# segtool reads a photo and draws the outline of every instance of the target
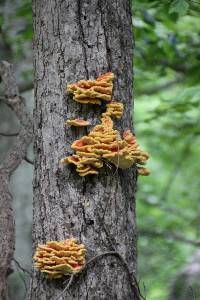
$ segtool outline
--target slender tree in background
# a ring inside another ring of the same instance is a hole
[[[71,236],[75,237],[86,245],[88,259],[107,251],[119,252],[129,267],[129,273],[120,259],[116,256],[107,255],[87,266],[86,271],[75,279],[67,291],[59,297],[66,283],[61,280],[46,280],[40,272],[34,270],[29,293],[29,299],[89,299],[139,299],[133,288],[134,284],[130,277],[134,277],[136,269],[136,243],[135,202],[134,195],[136,184],[136,170],[132,169],[123,171],[104,168],[100,175],[82,178],[71,168],[61,168],[60,159],[70,152],[70,146],[73,141],[86,133],[85,129],[64,128],[64,121],[73,117],[83,117],[95,121],[104,108],[95,106],[83,106],[75,102],[65,92],[66,84],[82,79],[94,78],[108,71],[112,71],[115,75],[115,81],[113,98],[124,103],[125,111],[122,119],[118,124],[118,128],[122,131],[132,127],[132,76],[133,70],[132,63],[133,45],[131,7],[129,0],[105,0],[101,1],[77,0],[72,1],[66,0],[33,0],[34,38],[35,95],[36,105],[34,118],[35,122],[35,166],[33,215],[33,233],[34,251],[36,246],[49,240],[62,240]]]
[[[14,142],[5,156],[3,161],[0,164],[0,300],[8,300],[8,275],[12,273],[11,264],[14,255],[15,241],[15,226],[13,208],[12,197],[9,186],[11,176],[26,156],[27,148],[31,141],[32,137],[32,121],[31,116],[27,113],[26,108],[25,99],[20,96],[14,75],[13,68],[8,62],[2,61],[0,64],[0,77],[4,87],[4,95],[0,97],[0,101],[12,109],[12,110],[16,115],[19,121],[20,125],[19,133],[10,134],[10,136],[17,136]],[[9,133],[4,135],[9,137]]]

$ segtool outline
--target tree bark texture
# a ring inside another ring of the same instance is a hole
[[[129,266],[131,272],[135,275],[136,267],[136,241],[135,202],[134,195],[136,184],[136,172],[135,168],[123,171],[104,167],[98,176],[79,177],[73,167],[62,168],[59,162],[61,158],[72,153],[70,146],[73,141],[86,134],[88,129],[80,129],[64,126],[64,120],[78,117],[93,120],[94,126],[101,113],[105,110],[105,106],[84,106],[73,101],[71,96],[65,93],[66,84],[83,79],[92,79],[110,70],[115,74],[113,99],[123,102],[125,106],[125,110],[122,120],[115,122],[119,130],[123,131],[132,127],[132,76],[133,70],[132,61],[133,43],[130,0],[104,0],[100,1],[82,0],[33,0],[34,33],[35,97],[36,101],[35,118],[35,161],[33,229],[34,251],[38,243],[44,243],[49,240],[62,240],[73,236],[86,245],[88,259],[106,251],[114,250],[120,253]],[[106,256],[90,265],[84,273],[76,278],[70,288],[58,299],[99,299],[138,299],[131,288],[127,273],[117,257]],[[63,280],[48,280],[38,271],[34,269],[29,294],[29,299],[56,299],[64,288]]]

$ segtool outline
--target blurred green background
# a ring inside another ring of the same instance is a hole
[[[200,0],[146,1],[134,0],[133,5],[133,28],[135,40],[134,63],[134,125],[137,138],[143,149],[149,152],[151,156],[149,167],[152,173],[149,177],[140,177],[138,182],[137,201],[137,219],[139,235],[138,244],[138,276],[142,293],[148,300],[185,300],[200,299],[200,166],[200,80]],[[31,0],[1,0],[0,5],[0,59],[8,60],[13,63],[20,88],[24,92],[30,112],[33,108],[33,75],[31,42],[32,38],[32,23]],[[11,188],[14,195],[14,204],[16,215],[16,245],[15,258],[23,267],[30,270],[31,266],[31,241],[32,189],[31,185],[33,170],[32,166],[24,161],[12,177]],[[0,102],[0,159],[2,159],[13,141],[14,137],[3,137],[1,133],[17,131],[18,123],[11,111]],[[28,276],[13,263],[14,272],[10,277],[10,289],[11,299],[23,299]],[[27,154],[30,159],[34,158],[31,146]]]

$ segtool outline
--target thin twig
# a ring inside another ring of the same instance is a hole
[[[105,208],[104,209],[102,218],[100,218],[101,223],[103,226],[104,222],[104,218],[107,210],[108,205],[110,201],[110,197],[106,202]],[[99,231],[101,228],[100,226],[100,228]]]
[[[32,165],[34,164],[34,162],[26,156],[25,155],[24,159],[26,162]]]
[[[145,300],[146,298],[146,287],[144,281],[143,283],[144,295]]]
[[[23,300],[26,299],[27,291],[28,291],[28,287],[26,281],[22,275],[20,271],[20,270],[23,271],[24,274],[25,272],[29,274],[29,276],[31,276],[30,272],[25,269],[22,267],[21,266],[19,262],[14,258],[13,259],[14,263],[15,262],[17,269],[18,274],[20,278],[23,282],[25,289]]]
[[[111,170],[113,166],[105,159],[101,158],[101,159],[110,170]]]
[[[75,276],[75,274],[72,274],[70,277],[70,278],[67,285],[64,289],[54,300],[58,300],[70,287],[71,286]]]
[[[196,299],[195,294],[195,293],[194,289],[190,286],[189,285],[189,289],[191,292],[192,296],[192,300],[195,300]]]
[[[170,81],[164,83],[157,86],[153,86],[153,87],[151,86],[146,88],[146,89],[139,91],[139,96],[142,95],[152,95],[158,93],[175,85],[183,82],[186,79],[183,77],[179,77],[181,78],[176,78]]]
[[[20,133],[16,132],[18,133],[4,133],[0,132],[0,136],[7,137],[19,136],[17,135]]]
[[[32,81],[30,82],[24,82],[18,85],[19,91],[21,93],[25,93],[23,92],[29,91],[33,89],[33,82]]]
[[[159,202],[153,203],[149,201],[149,200],[145,198],[146,196],[145,194],[141,196],[141,201],[150,206],[154,208],[154,207],[157,208],[162,211],[169,213],[173,215],[177,218],[180,218],[188,221],[189,222],[192,220],[184,214],[183,211],[174,207],[168,206],[166,206],[166,203],[161,202],[160,204]]]
[[[116,250],[111,237],[106,227],[105,223],[103,223],[103,228],[107,238],[113,251],[117,251]]]
[[[100,219],[100,226],[99,231],[100,233],[102,226],[105,233],[111,247],[112,251],[116,251],[116,248],[113,243],[112,238],[109,233],[104,222],[102,222],[102,219],[99,214],[97,210],[97,214],[99,221]]]
[[[21,265],[14,257],[13,260],[20,270],[26,273],[30,276],[32,276],[31,272],[21,266]]]
[[[0,101],[5,102],[7,101],[7,98],[4,96],[0,96]]]
[[[101,225],[100,229],[99,227],[99,232],[104,222],[104,218],[107,210],[108,204],[110,203],[110,199],[112,198],[109,197],[106,202],[106,204],[104,209],[104,211],[102,207],[103,212],[102,217],[99,217]],[[112,177],[110,177],[110,180],[112,180]]]
[[[115,176],[118,170],[119,166],[119,159],[120,161],[119,154],[119,145],[118,141],[121,139],[117,138],[117,143],[118,147],[117,154],[118,152],[117,160],[118,158],[117,163],[117,165],[115,171],[112,176],[113,178]]]
[[[188,155],[192,144],[191,143],[191,142],[194,137],[193,135],[190,135],[186,140],[184,147],[183,147],[181,155],[178,158],[174,165],[174,169],[172,173],[171,173],[166,185],[164,188],[160,198],[159,202],[166,202],[168,198],[170,192],[175,179],[180,171],[182,165],[185,161],[185,159]]]
[[[184,243],[192,245],[196,247],[200,247],[200,241],[196,241],[191,239],[189,239],[183,236],[178,233],[178,234],[174,232],[164,231],[160,231],[152,230],[145,228],[141,228],[139,231],[139,235],[148,236],[152,238],[170,239],[173,240]]]
[[[192,2],[198,5],[200,5],[200,2],[193,0],[191,0]]]
[[[134,296],[137,296],[137,299],[145,299],[141,294],[137,281],[135,277],[130,271],[128,266],[126,262],[119,252],[115,251],[109,251],[107,252],[106,252],[99,254],[92,258],[87,262],[86,267],[90,264],[95,262],[95,261],[100,259],[106,256],[114,256],[118,258],[121,262],[123,266],[127,273],[129,280],[131,286],[134,292]],[[87,268],[83,269],[82,273],[86,270],[86,269]]]

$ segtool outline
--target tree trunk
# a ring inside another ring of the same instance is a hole
[[[0,246],[0,300],[8,300],[8,291],[7,278],[11,269],[11,262],[13,258],[15,241],[15,231],[13,211],[12,204],[12,197],[8,188],[9,180],[8,175],[5,171],[0,169],[0,202],[1,206],[0,219],[0,235],[1,239]]]
[[[115,75],[113,99],[123,102],[125,106],[125,110],[122,120],[118,121],[118,128],[122,131],[132,127],[132,57],[133,43],[130,0],[104,0],[100,1],[78,0],[71,1],[67,0],[33,0],[34,36],[35,80],[35,95],[36,101],[35,118],[35,150],[34,213],[33,230],[34,252],[38,243],[44,243],[50,240],[62,240],[72,236],[87,246],[87,259],[106,251],[115,250],[121,254],[128,265],[131,273],[135,274],[136,266],[136,241],[135,202],[134,195],[136,184],[136,171],[134,167],[128,170],[111,170],[107,167],[103,168],[100,174],[81,178],[72,167],[60,168],[60,159],[72,152],[70,146],[72,142],[87,133],[87,129],[64,128],[64,120],[76,117],[95,120],[106,109],[101,106],[84,106],[73,101],[71,96],[65,94],[66,84],[83,79],[91,79],[111,70]],[[106,256],[87,267],[84,273],[76,278],[71,287],[58,299],[99,299],[138,299],[132,289],[126,272],[117,257]],[[64,288],[63,280],[46,280],[39,271],[34,270],[29,293],[29,299],[56,299]]]

